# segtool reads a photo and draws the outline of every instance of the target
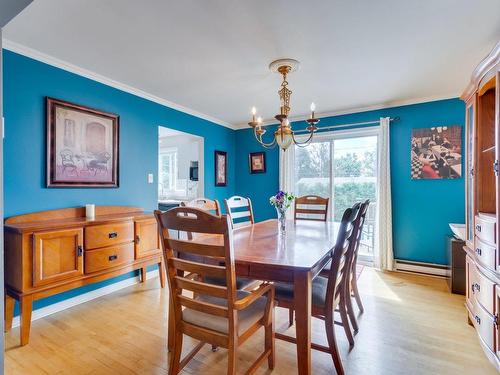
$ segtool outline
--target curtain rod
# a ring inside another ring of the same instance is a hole
[[[318,127],[317,131],[327,130],[331,129],[335,129],[354,126],[367,125],[379,124],[381,120],[376,120],[372,121],[360,122],[356,123],[340,124],[323,127]],[[390,122],[396,122],[400,120],[400,116],[396,116],[398,117],[390,118]],[[303,130],[294,130],[295,133],[307,133],[309,132],[305,129],[301,129]]]

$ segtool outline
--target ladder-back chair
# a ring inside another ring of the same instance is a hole
[[[327,221],[328,215],[329,198],[324,198],[319,196],[313,195],[308,195],[295,198],[294,211],[294,220],[308,220],[323,221]]]
[[[338,350],[335,337],[334,324],[342,325],[351,346],[355,343],[350,330],[346,307],[346,285],[349,281],[350,269],[350,261],[353,254],[356,231],[356,225],[359,215],[360,205],[356,204],[353,208],[348,208],[343,214],[335,246],[332,253],[332,264],[328,278],[317,276],[312,282],[312,316],[324,320],[328,346],[311,343],[311,348],[329,353],[332,357],[337,374],[343,375],[344,371],[341,358]],[[295,310],[293,284],[287,283],[275,283],[277,306]],[[276,332],[276,338],[295,343],[297,339]],[[334,321],[334,312],[338,309],[341,316],[341,322]]]
[[[227,215],[216,216],[199,209],[187,207],[178,207],[165,212],[154,211],[162,237],[162,247],[166,262],[168,279],[174,318],[174,343],[169,368],[169,374],[174,375],[179,373],[182,369],[206,343],[228,349],[228,374],[236,374],[237,348],[261,327],[265,327],[265,340],[264,351],[252,365],[248,372],[253,372],[266,358],[270,369],[274,368],[274,340],[273,309],[274,287],[270,284],[263,284],[257,289],[251,292],[236,290],[236,281],[232,231]],[[185,334],[201,342],[181,361],[182,342]],[[188,254],[214,259],[220,265],[203,263],[180,258],[178,254]],[[192,240],[180,240],[169,237],[169,230],[178,231],[187,231],[196,234]],[[209,276],[226,279],[226,286],[215,285],[200,280],[192,275]],[[220,240],[219,245],[202,243],[205,235],[216,235]],[[196,297],[183,294],[184,290],[194,293]]]
[[[229,198],[224,200],[227,214],[229,215],[233,228],[250,225],[254,223],[254,219],[252,206],[251,199],[239,196],[233,196]]]

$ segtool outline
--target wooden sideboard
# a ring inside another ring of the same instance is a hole
[[[12,326],[15,299],[20,302],[20,345],[26,345],[29,339],[33,301],[89,284],[108,279],[135,270],[140,270],[142,281],[146,280],[146,266],[158,264],[161,287],[164,287],[165,279],[162,253],[160,247],[156,220],[152,214],[144,212],[142,208],[117,206],[97,206],[95,220],[87,220],[85,216],[85,208],[71,208],[26,214],[9,218],[5,220],[5,329],[9,330]]]
[[[466,103],[466,205],[466,274],[466,306],[470,323],[476,329],[480,343],[486,355],[495,367],[500,371],[500,333],[499,326],[500,304],[500,229],[499,225],[500,205],[500,175],[499,171],[500,149],[500,41],[486,59],[481,62],[473,73],[471,82],[461,97]]]

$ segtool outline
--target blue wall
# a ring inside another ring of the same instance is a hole
[[[205,195],[221,200],[235,193],[235,131],[124,92],[26,57],[4,50],[3,57],[4,110],[5,124],[4,157],[4,211],[5,217],[31,212],[75,206],[93,203],[100,205],[128,205],[139,206],[151,211],[157,207],[158,135],[158,125],[165,126],[204,137],[205,183]],[[45,188],[45,95],[114,113],[120,115],[120,187],[115,189],[75,188]],[[213,170],[214,160],[214,150],[228,151],[228,187],[215,187]],[[134,275],[131,274],[105,282],[91,285],[34,303],[37,308]],[[155,174],[155,184],[147,184],[147,173]]]
[[[147,211],[155,209],[157,200],[157,184],[147,184],[147,173],[154,173],[156,182],[158,166],[157,147],[159,125],[183,131],[204,137],[205,182],[205,196],[222,199],[235,193],[235,131],[124,92],[23,56],[4,50],[4,112],[6,132],[4,148],[4,177],[5,217],[35,211],[82,205],[89,202],[101,205],[132,205],[144,207]],[[45,187],[45,95],[114,113],[120,115],[120,187],[116,189],[77,188],[65,189]],[[228,151],[228,187],[215,187],[213,170],[214,150]]]
[[[412,128],[422,128],[440,125],[464,125],[465,104],[458,99],[451,99],[426,103],[332,117],[321,119],[319,127],[332,125],[376,120],[380,117],[400,117],[400,121],[391,124],[390,133],[393,218],[393,240],[395,257],[401,259],[442,264],[446,264],[444,236],[450,232],[448,223],[452,222],[461,223],[465,222],[464,191],[464,178],[452,180],[410,180],[410,144]],[[237,151],[236,160],[237,179],[236,190],[238,194],[251,197],[257,221],[277,216],[274,210],[268,203],[268,198],[277,191],[279,184],[278,149],[267,150],[267,172],[263,174],[250,175],[248,165],[248,153],[262,150],[261,146],[256,142],[250,129],[237,131],[236,138]],[[305,122],[293,124],[295,128],[305,127]]]

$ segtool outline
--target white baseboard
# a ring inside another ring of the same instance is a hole
[[[133,285],[140,283],[140,276],[135,276],[97,289],[47,306],[33,311],[32,316],[32,321],[34,321],[58,312],[109,294]],[[157,269],[147,272],[146,279],[159,277],[159,273]],[[13,320],[12,327],[18,327],[20,324],[19,316],[15,316]]]
[[[422,274],[439,277],[448,277],[449,271],[446,265],[418,262],[402,260],[396,260],[396,271],[407,272]]]

